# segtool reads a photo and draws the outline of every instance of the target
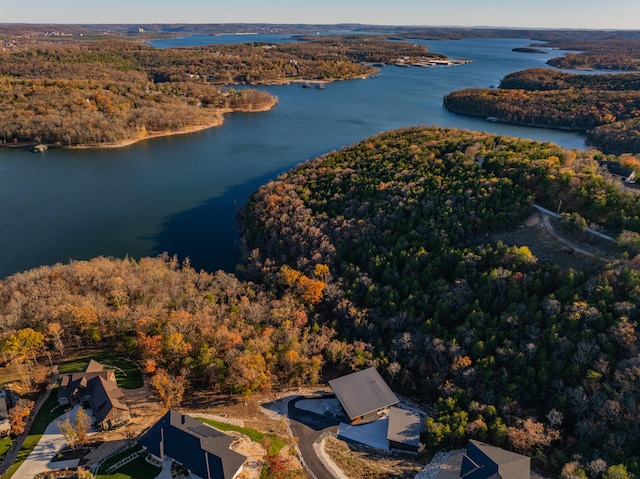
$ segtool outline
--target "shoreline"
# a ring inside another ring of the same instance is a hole
[[[278,103],[277,97],[273,97],[272,101],[264,106],[257,108],[233,108],[217,109],[218,116],[215,121],[206,124],[194,125],[176,130],[172,130],[158,131],[147,133],[144,137],[127,139],[116,142],[67,145],[63,145],[54,143],[44,143],[33,141],[23,141],[15,143],[0,144],[0,148],[32,148],[40,144],[52,149],[82,150],[83,149],[104,149],[123,148],[148,139],[193,133],[207,129],[217,127],[223,125],[225,114],[237,112],[240,113],[256,113],[268,111]],[[338,81],[353,80],[362,80],[374,77],[381,71],[376,68],[374,73],[363,75],[359,75],[347,78],[311,79],[299,78],[260,82],[254,85],[275,86],[282,86],[292,84],[303,84],[307,83],[317,85],[324,85]]]
[[[240,113],[256,113],[268,111],[278,104],[278,98],[274,96],[272,101],[264,106],[257,108],[233,108],[217,109],[218,116],[215,121],[206,124],[194,125],[176,130],[170,130],[151,132],[140,138],[132,138],[116,142],[68,145],[64,145],[53,143],[44,143],[32,141],[23,141],[15,143],[0,144],[0,148],[12,148],[21,149],[32,148],[40,144],[52,149],[82,150],[83,149],[109,149],[126,147],[148,139],[193,133],[207,129],[217,127],[223,125],[225,114],[237,112]],[[380,72],[377,68],[375,73],[364,75],[360,75],[347,78],[313,79],[305,79],[301,78],[291,79],[286,79],[256,83],[255,85],[274,86],[281,86],[288,85],[293,83],[298,84],[310,83],[323,85],[339,81],[350,80],[362,80],[373,77]]]
[[[225,114],[237,112],[242,113],[256,113],[268,111],[274,107],[279,102],[275,96],[272,102],[264,106],[257,108],[234,108],[218,109],[216,120],[209,123],[197,125],[193,125],[176,130],[169,130],[150,132],[143,137],[128,139],[116,142],[70,145],[43,144],[48,148],[55,149],[79,150],[88,149],[110,149],[126,147],[145,140],[155,138],[181,135],[193,133],[211,128],[222,126],[224,123],[224,118]],[[40,143],[32,141],[24,141],[22,142],[0,145],[0,148],[32,148]]]

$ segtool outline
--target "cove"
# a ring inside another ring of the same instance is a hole
[[[261,185],[299,163],[381,132],[412,125],[434,125],[471,129],[556,143],[567,148],[585,148],[584,137],[577,133],[519,127],[451,114],[442,108],[442,96],[457,88],[497,86],[504,74],[523,69],[543,66],[546,59],[561,53],[551,51],[546,55],[511,52],[512,48],[526,46],[528,41],[508,39],[468,39],[452,41],[429,41],[430,50],[454,58],[472,58],[471,64],[448,68],[384,67],[376,78],[331,83],[323,90],[301,88],[299,84],[261,87],[278,96],[279,102],[270,112],[229,114],[221,127],[184,135],[152,139],[119,149],[49,150],[41,155],[18,149],[0,148],[0,278],[40,265],[106,256],[139,258],[166,252],[189,258],[196,269],[233,271],[239,259],[239,239],[234,212]]]

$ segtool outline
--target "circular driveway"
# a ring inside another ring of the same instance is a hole
[[[81,459],[76,459],[64,461],[51,462],[51,459],[67,445],[67,441],[61,433],[57,425],[58,421],[66,419],[67,413],[65,413],[49,424],[36,446],[27,458],[13,475],[12,479],[32,479],[36,474],[54,469],[62,469],[76,467]],[[71,421],[75,420],[75,414],[81,406],[77,405],[68,413]],[[89,416],[92,411],[88,411]]]

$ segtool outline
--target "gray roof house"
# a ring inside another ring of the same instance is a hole
[[[352,373],[329,381],[331,387],[352,424],[373,421],[379,418],[388,407],[398,404],[399,400],[374,367]]]
[[[392,449],[417,453],[420,445],[420,439],[421,419],[420,415],[414,412],[396,407],[389,408],[389,414],[387,434],[387,439],[389,442],[389,448]]]
[[[529,479],[531,474],[530,461],[529,457],[512,452],[474,440],[469,440],[466,452],[463,458],[460,474],[460,479]]]
[[[203,479],[234,479],[243,469],[246,457],[230,449],[234,438],[219,431],[187,415],[183,415],[174,410],[170,410],[137,441],[148,452],[162,460],[167,457],[181,464],[189,470],[192,476],[197,476]]]

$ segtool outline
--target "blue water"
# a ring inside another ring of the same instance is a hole
[[[442,96],[455,89],[495,85],[509,72],[543,65],[549,56],[511,52],[512,47],[525,46],[527,41],[503,39],[470,39],[457,41],[429,41],[431,51],[454,57],[473,58],[473,63],[450,68],[384,67],[377,78],[330,83],[324,90],[304,89],[296,84],[264,88],[279,97],[279,104],[268,112],[228,115],[223,126],[187,135],[153,139],[120,149],[50,150],[43,154],[0,148],[0,277],[40,265],[98,256],[131,257],[154,255],[167,251],[182,258],[189,256],[195,267],[209,270],[224,269],[232,272],[239,258],[239,240],[234,213],[253,190],[298,163],[383,131],[411,125],[436,125],[472,129],[557,143],[568,148],[585,148],[584,137],[576,133],[511,126],[452,114],[442,108]]]

